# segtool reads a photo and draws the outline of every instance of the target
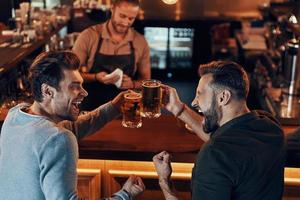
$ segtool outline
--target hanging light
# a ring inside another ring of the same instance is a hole
[[[171,5],[177,3],[177,0],[161,0],[166,4],[167,4]]]

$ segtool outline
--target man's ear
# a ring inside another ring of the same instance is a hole
[[[224,90],[220,93],[218,95],[218,99],[219,105],[226,105],[228,104],[230,100],[232,95],[230,91],[225,89],[226,90]]]
[[[115,8],[115,5],[112,4],[110,8],[110,10],[111,14],[112,14]]]
[[[51,99],[53,98],[56,91],[55,88],[52,87],[47,84],[43,83],[41,87],[41,92],[43,96],[43,99]]]

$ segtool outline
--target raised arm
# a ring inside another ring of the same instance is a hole
[[[122,82],[121,89],[128,89],[141,88],[142,82],[142,80],[149,79],[151,78],[150,56],[150,52],[149,47],[145,39],[144,38],[140,40],[141,41],[139,42],[144,44],[139,48],[143,48],[141,50],[141,55],[138,57],[136,65],[137,69],[137,75],[138,79],[136,80],[134,80],[130,77],[124,74],[123,77]],[[137,53],[136,56],[138,55]]]
[[[123,186],[121,190],[114,194],[109,198],[104,199],[107,200],[130,200],[134,199],[142,193],[145,189],[144,183],[143,182],[141,178],[134,175],[131,175],[127,180]]]
[[[145,44],[143,49],[141,58],[139,62],[137,63],[137,67],[138,79],[135,84],[136,89],[137,88],[141,87],[141,81],[146,79],[150,79],[151,78],[151,74],[150,57],[150,52],[149,47],[146,41],[145,40]]]
[[[109,122],[119,116],[121,112],[121,105],[122,107],[124,101],[124,97],[123,97],[126,92],[121,92],[111,101],[101,106],[94,110],[83,115],[79,116],[78,120],[74,122],[68,121],[64,121],[58,124],[62,126],[67,129],[72,131],[77,137],[79,139],[86,136],[94,133],[103,127]]]
[[[175,189],[173,186],[173,184],[171,178],[172,171],[171,162],[171,156],[168,152],[164,151],[158,154],[153,157],[153,162],[159,178],[159,184],[161,188],[163,193],[166,200],[178,200]]]
[[[163,98],[163,102],[165,106],[165,108],[169,111],[175,116],[177,117],[189,126],[197,135],[199,137],[204,141],[206,142],[210,139],[210,135],[204,132],[202,128],[202,123],[203,118],[183,103],[181,101],[177,93],[176,89],[168,86],[163,85],[163,89],[164,93]]]

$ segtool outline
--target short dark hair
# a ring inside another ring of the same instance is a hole
[[[233,94],[233,97],[238,100],[242,99],[246,100],[248,95],[249,89],[249,80],[246,72],[241,65],[231,61],[213,61],[207,64],[200,65],[199,72],[201,77],[202,76],[208,74],[212,74],[213,78],[212,82],[210,83],[212,87],[221,88],[226,88],[230,90]]]
[[[64,75],[63,71],[64,69],[73,70],[79,70],[80,62],[77,56],[73,53],[69,51],[54,51],[52,52],[44,52],[37,56],[33,62],[30,67],[30,73],[29,78],[31,85],[31,89],[34,101],[43,102],[43,96],[41,91],[41,87],[44,83],[60,91],[59,82],[64,79]]]
[[[132,4],[132,5],[140,7],[140,1],[138,0],[113,0],[113,5],[120,5],[121,3],[125,3]]]

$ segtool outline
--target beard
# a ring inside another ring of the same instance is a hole
[[[65,108],[60,108],[58,112],[57,111],[57,115],[61,120],[76,121],[78,118],[80,110],[78,109],[74,109],[71,104],[70,108],[69,106],[63,107]]]
[[[78,118],[78,114],[70,113],[66,113],[62,114],[58,114],[58,116],[61,120],[76,121]]]
[[[130,27],[129,26],[125,26],[115,21],[113,15],[111,19],[112,26],[115,32],[119,34],[126,34],[128,31]]]
[[[210,108],[206,111],[202,113],[204,117],[203,127],[203,131],[206,133],[210,133],[215,131],[215,130],[219,128],[218,119],[219,119],[219,115],[217,111],[217,108],[215,96],[214,95]]]

